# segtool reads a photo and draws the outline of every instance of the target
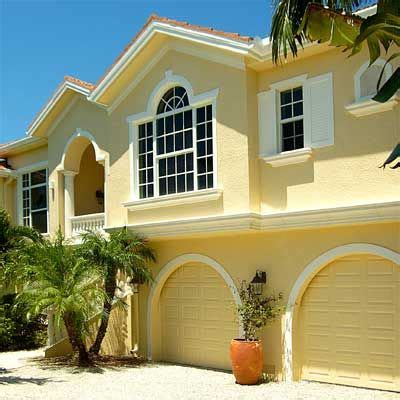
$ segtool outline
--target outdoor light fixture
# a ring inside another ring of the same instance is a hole
[[[257,295],[261,295],[263,291],[263,287],[266,283],[266,277],[267,279],[266,273],[265,271],[257,270],[255,275],[250,283],[250,284],[253,289],[255,294]]]

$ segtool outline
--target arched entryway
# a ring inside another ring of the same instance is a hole
[[[235,305],[239,300],[236,288],[231,278],[217,262],[205,256],[193,254],[189,254],[177,258],[166,265],[161,271],[157,277],[150,294],[148,306],[148,337],[149,343],[148,354],[149,358],[169,362],[215,368],[230,369],[229,354],[229,344],[231,339],[237,336],[239,332],[238,324],[235,314]]]
[[[65,234],[67,237],[76,236],[87,230],[95,230],[102,229],[105,224],[105,201],[106,179],[108,167],[108,154],[99,148],[94,138],[89,132],[79,129],[70,138],[65,147],[61,162],[58,169],[64,176],[64,204],[65,226]]]
[[[370,244],[352,244],[331,250],[314,260],[302,273],[291,292],[286,316],[285,343],[286,378],[294,378],[396,391],[400,390],[400,255],[390,250]]]

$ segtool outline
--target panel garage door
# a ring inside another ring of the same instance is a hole
[[[170,362],[224,369],[230,369],[229,352],[229,345],[232,338],[237,337],[238,331],[234,309],[234,301],[230,289],[220,275],[212,268],[206,265],[198,263],[190,263],[178,268],[167,280],[162,290],[160,300],[162,339],[162,360]]]
[[[301,331],[301,358],[303,379],[365,387],[399,391],[400,387],[400,267],[389,261],[375,256],[359,255],[340,259],[330,264],[314,277],[303,296],[299,314],[299,324]]]

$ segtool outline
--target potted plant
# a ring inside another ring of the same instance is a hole
[[[238,315],[242,325],[243,333],[243,338],[232,339],[230,347],[230,354],[233,373],[236,379],[236,383],[248,385],[255,384],[258,382],[262,374],[263,364],[263,354],[262,345],[258,335],[258,331],[276,318],[282,313],[282,308],[277,305],[282,298],[282,294],[265,296],[261,294],[257,294],[253,285],[243,281],[240,286],[239,293],[241,304],[237,306]]]

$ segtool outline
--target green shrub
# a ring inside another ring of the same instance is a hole
[[[6,351],[32,349],[46,345],[47,333],[47,327],[45,323],[45,318],[41,316],[33,318],[28,321],[26,317],[26,313],[25,308],[21,305],[16,305],[15,299],[17,295],[13,294],[7,294],[0,297],[0,351]]]

